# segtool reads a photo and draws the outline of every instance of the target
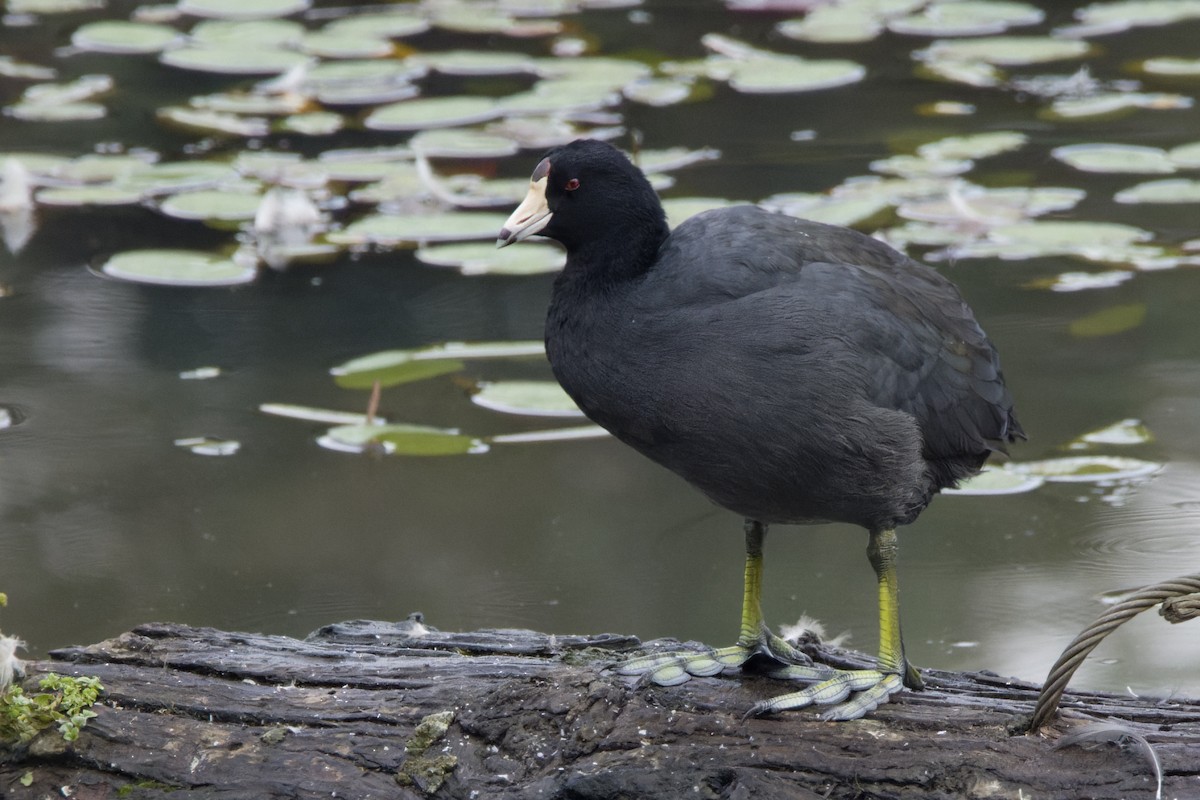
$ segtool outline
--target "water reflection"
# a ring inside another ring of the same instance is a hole
[[[538,339],[552,276],[472,276],[421,264],[406,250],[344,254],[334,263],[262,274],[255,284],[233,290],[162,289],[103,280],[85,268],[111,253],[137,247],[222,248],[232,234],[131,209],[39,210],[39,230],[1,258],[0,403],[24,418],[0,432],[0,587],[10,597],[0,627],[33,643],[34,651],[111,636],[152,618],[296,634],[351,616],[401,619],[419,609],[438,627],[527,626],[557,632],[610,631],[730,643],[741,576],[740,521],[609,439],[495,446],[483,455],[435,459],[371,458],[324,451],[315,444],[325,425],[260,414],[262,403],[286,403],[362,413],[367,395],[334,386],[327,369],[365,353],[444,342]],[[1143,421],[1156,439],[1095,451],[1166,463],[1150,480],[1112,488],[1050,484],[1021,496],[940,498],[903,537],[904,625],[913,661],[925,667],[985,669],[1040,681],[1063,645],[1102,610],[1103,593],[1199,570],[1200,352],[1194,318],[1197,272],[1178,269],[1140,273],[1122,264],[1123,279],[1068,293],[1043,288],[1064,273],[1113,269],[1049,254],[1027,260],[951,259],[938,265],[958,282],[1001,351],[1030,441],[1015,451],[1020,461],[1060,457],[1078,436],[1131,417]],[[1004,91],[913,79],[910,53],[925,40],[895,37],[847,46],[782,43],[771,30],[780,17],[661,2],[642,8],[656,23],[644,26],[624,11],[592,11],[570,19],[605,55],[638,51],[682,61],[702,56],[701,36],[714,31],[774,50],[852,59],[868,66],[864,83],[812,94],[751,96],[714,82],[692,103],[660,107],[621,102],[622,124],[641,131],[647,147],[718,148],[723,157],[679,170],[667,197],[757,200],[778,194],[823,193],[891,156],[954,134],[1015,129],[1030,138],[1021,150],[995,156],[975,177],[991,188],[1037,185],[1085,189],[1088,196],[1059,216],[1137,226],[1170,248],[1197,236],[1194,206],[1116,205],[1111,197],[1142,178],[1080,172],[1049,157],[1058,145],[1106,140],[1170,149],[1194,140],[1200,116],[1190,108],[1071,123],[1041,120],[1036,103]],[[108,68],[120,74],[109,120],[66,127],[12,120],[0,128],[0,149],[82,154],[100,140],[152,147],[172,160],[197,151],[236,152],[245,143],[132,123],[195,93],[228,89],[231,82],[93,56],[59,61],[53,54],[74,23],[0,28],[0,48],[73,72]],[[861,530],[828,526],[772,530],[765,599],[768,619],[788,623],[807,613],[873,651],[875,616]],[[1075,679],[1079,685],[1200,693],[1200,642],[1186,629],[1147,618],[1115,633]],[[468,364],[465,373],[385,391],[382,412],[389,419],[493,435],[540,430],[545,421],[500,416],[469,401],[467,384],[550,378],[544,363]],[[1106,51],[1087,60],[1093,72],[1112,80],[1128,59],[1190,50],[1200,32],[1195,21],[1106,39]],[[408,134],[351,132],[325,140],[270,138],[269,146],[312,152],[330,147],[395,145]],[[1146,309],[1140,324],[1090,337],[1072,336],[1071,322],[1134,304]],[[203,459],[173,443],[192,436],[240,442],[237,454]],[[441,31],[418,43],[432,50],[500,47],[481,38]],[[974,116],[920,117],[915,110],[943,100],[975,107]],[[442,86],[493,91],[507,79],[442,78]],[[499,177],[524,176],[531,151],[494,165]],[[180,374],[210,365],[221,369],[211,380],[184,380]],[[502,44],[542,55],[540,39]],[[133,4],[117,3],[103,14],[126,15]],[[1050,9],[1049,27],[1066,21],[1062,9]],[[7,103],[20,88],[0,82]]]

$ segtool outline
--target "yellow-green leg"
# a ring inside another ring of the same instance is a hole
[[[687,681],[693,676],[708,676],[739,667],[755,655],[762,655],[788,666],[790,679],[820,680],[835,674],[830,668],[812,665],[808,657],[771,631],[764,621],[761,606],[761,595],[763,564],[763,542],[768,527],[763,523],[748,519],[745,524],[746,556],[742,612],[739,636],[734,646],[700,652],[670,653],[636,658],[617,665],[616,670],[619,674],[640,676],[641,681],[666,686],[676,685]]]
[[[918,690],[922,685],[918,672],[905,659],[899,618],[898,585],[895,565],[898,546],[895,530],[871,531],[867,554],[877,576],[880,631],[879,651],[876,670],[842,670],[800,691],[776,697],[753,706],[746,716],[765,714],[817,704],[834,706],[820,715],[827,720],[846,720],[859,718],[885,702],[904,685]],[[775,677],[812,681],[807,671],[792,674],[791,667],[783,667],[768,673]],[[858,693],[846,702],[852,692]]]

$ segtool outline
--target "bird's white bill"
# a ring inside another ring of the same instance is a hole
[[[544,176],[539,179],[531,181],[529,190],[525,198],[506,221],[497,240],[497,246],[502,247],[524,239],[541,231],[551,221],[552,213],[548,207],[546,197],[546,187],[549,176]]]

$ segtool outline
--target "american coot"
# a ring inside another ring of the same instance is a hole
[[[767,658],[771,674],[812,684],[803,689],[755,705],[748,713],[759,714],[816,704],[834,704],[823,717],[848,720],[866,714],[902,687],[921,688],[919,674],[905,659],[898,612],[895,527],[913,522],[938,491],[978,472],[988,455],[1024,435],[1016,419],[995,351],[953,283],[932,269],[859,232],[745,206],[703,212],[670,231],[660,201],[641,171],[611,144],[582,139],[548,152],[532,173],[530,191],[500,232],[500,247],[539,233],[566,246],[567,264],[555,283],[545,329],[547,354],[557,379],[586,415],[630,446],[683,477],[716,503],[745,517],[746,563],[741,630],[735,646],[705,652],[649,656],[622,663],[617,671],[667,686]],[[769,523],[853,522],[869,531],[868,556],[878,578],[880,639],[877,669],[844,671],[817,664],[769,630],[760,611],[762,544]]]

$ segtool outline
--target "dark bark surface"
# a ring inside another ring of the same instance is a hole
[[[1040,735],[1023,735],[1038,687],[992,675],[925,672],[927,691],[903,693],[865,719],[847,723],[821,722],[811,710],[743,721],[742,714],[753,702],[794,688],[754,674],[697,679],[677,687],[632,688],[602,667],[638,645],[636,638],[617,636],[553,636],[527,631],[437,632],[413,623],[353,622],[328,626],[304,640],[153,623],[99,644],[56,651],[50,661],[29,664],[28,687],[45,672],[98,676],[106,688],[92,720],[72,747],[49,731],[21,751],[0,751],[0,798],[152,798],[556,798],[564,800],[627,798],[1154,798],[1156,782],[1148,760],[1112,744],[1054,749],[1053,743],[1082,722],[1113,718],[1150,741],[1162,765],[1164,798],[1200,798],[1200,702],[1067,693],[1062,714]],[[861,654],[825,650],[828,661],[862,664]]]

